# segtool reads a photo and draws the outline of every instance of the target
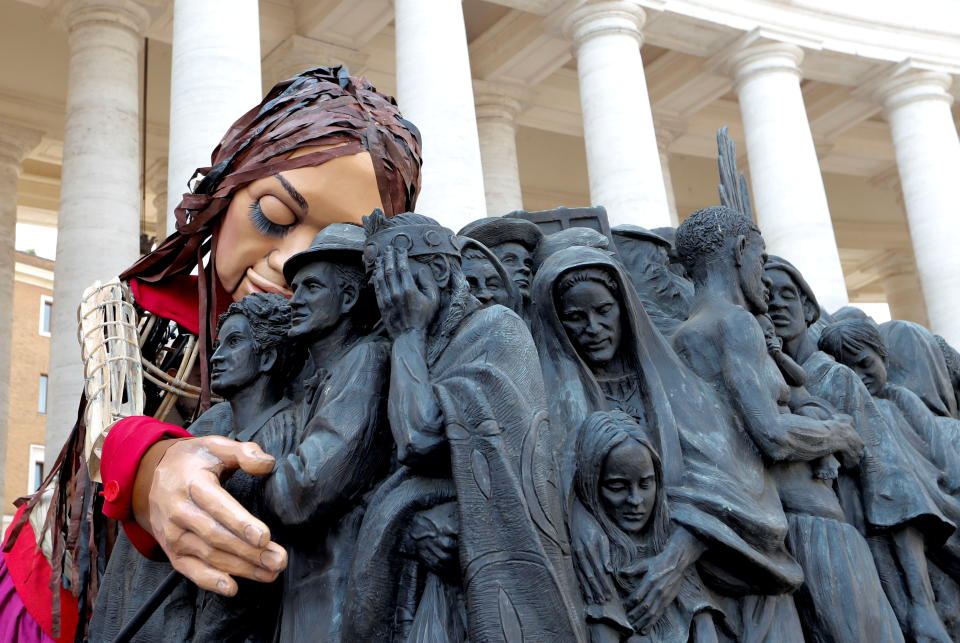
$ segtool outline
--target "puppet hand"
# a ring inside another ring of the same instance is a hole
[[[591,604],[602,604],[612,599],[613,591],[609,579],[613,571],[609,542],[601,527],[591,515],[578,503],[574,503],[571,518],[571,544],[574,566],[582,592],[587,602]]]
[[[436,316],[439,305],[439,291],[435,283],[418,284],[411,271],[406,250],[395,251],[392,247],[387,247],[377,259],[372,279],[383,321],[391,337],[395,338],[406,332],[426,329]]]
[[[642,580],[625,602],[625,606],[628,610],[628,619],[641,634],[647,634],[651,626],[658,621],[680,591],[685,573],[703,550],[703,545],[683,528],[677,527],[662,552],[646,561],[646,568]]]
[[[274,460],[253,443],[241,443],[218,436],[159,442],[151,450],[163,448],[154,468],[142,460],[134,496],[134,511],[139,523],[152,533],[169,558],[172,566],[202,588],[228,596],[236,594],[237,585],[232,576],[240,576],[264,582],[272,582],[287,565],[286,551],[271,540],[268,527],[252,515],[221,486],[221,481],[238,468],[258,477],[272,472]],[[144,461],[152,457],[149,451]]]

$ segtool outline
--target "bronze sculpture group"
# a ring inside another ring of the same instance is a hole
[[[572,245],[556,251],[513,283],[496,252],[421,215],[372,213],[360,226],[332,224],[283,268],[294,295],[250,294],[223,313],[211,365],[214,391],[225,399],[193,423],[194,435],[214,433],[257,442],[278,461],[271,476],[257,479],[240,471],[226,483],[228,491],[265,521],[290,555],[289,567],[271,586],[247,580],[231,599],[204,591],[171,613],[175,623],[191,622],[193,640],[560,641],[949,641],[957,616],[944,607],[958,596],[950,526],[956,522],[959,421],[943,407],[939,416],[908,388],[887,382],[882,329],[867,318],[820,324],[819,348],[810,328],[825,315],[797,269],[779,257],[767,257],[758,228],[741,213],[721,206],[695,212],[678,229],[675,246],[690,279],[688,305],[675,308],[669,338],[654,325],[638,292],[652,274],[666,274],[667,253],[650,253],[647,268],[608,249]],[[928,338],[929,355],[940,356],[938,344],[922,328],[895,321],[883,329]],[[489,283],[477,278],[479,261],[510,298],[488,298]],[[517,221],[488,219],[468,227],[522,231]],[[774,351],[758,317],[766,314],[776,335]],[[789,384],[782,358],[805,372]],[[628,229],[629,239],[651,238],[643,229]],[[308,358],[301,374],[295,355]]]
[[[146,510],[133,499],[133,511],[188,579],[176,583],[133,640],[466,642],[471,641],[790,642],[946,642],[960,638],[960,359],[953,348],[918,325],[897,321],[879,325],[852,310],[824,312],[800,272],[787,259],[769,256],[747,206],[713,206],[691,214],[676,230],[607,225],[603,208],[513,213],[472,223],[456,233],[412,209],[418,184],[412,163],[398,163],[400,143],[419,146],[415,128],[389,113],[393,135],[361,140],[372,155],[381,206],[358,221],[319,224],[306,249],[234,272],[230,306],[218,306],[214,285],[201,286],[210,360],[202,372],[220,402],[207,407],[200,392],[189,429],[212,463],[207,486],[162,477],[191,455],[177,446],[143,460],[158,469],[148,488],[185,489],[196,514],[213,515],[226,543],[220,550],[189,528],[165,535],[155,496]],[[129,529],[93,567],[99,588],[89,625],[77,638],[112,641],[173,567],[141,557],[143,546]],[[315,200],[284,177],[312,166],[297,158],[356,155],[350,138],[291,156],[254,180],[279,182],[274,197],[259,196],[249,221],[264,230],[281,202],[300,220]],[[221,268],[230,264],[221,227],[214,242],[167,248],[146,265],[158,278],[209,249]],[[218,183],[185,205],[184,229],[199,228],[225,194]],[[213,447],[257,443],[263,466],[232,464]],[[343,71],[316,70],[328,92],[359,92]],[[254,537],[228,525],[233,510],[256,518]],[[208,569],[229,570],[237,584],[223,585]],[[218,478],[233,504],[216,509]],[[243,118],[272,118],[270,101]],[[229,176],[233,156],[207,172]],[[210,566],[194,572],[180,557],[200,559]],[[295,78],[282,98],[308,86]],[[721,194],[726,203],[739,187],[728,182]],[[172,331],[160,344],[179,346]],[[248,544],[228,542],[230,530]],[[390,110],[373,98],[369,109]]]

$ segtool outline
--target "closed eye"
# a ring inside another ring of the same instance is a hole
[[[266,216],[261,207],[259,201],[254,201],[249,208],[249,215],[252,223],[257,230],[265,236],[276,238],[283,238],[295,224],[279,224],[272,221]]]

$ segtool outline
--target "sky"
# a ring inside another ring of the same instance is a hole
[[[37,255],[49,259],[55,259],[56,251],[57,233],[56,228],[38,225],[17,223],[15,246],[17,250],[26,251],[32,251]]]
[[[879,324],[891,320],[891,317],[889,307],[887,303],[853,303],[851,305],[861,309],[868,315],[873,318],[875,322]]]

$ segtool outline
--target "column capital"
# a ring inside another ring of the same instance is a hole
[[[0,164],[8,164],[13,165],[19,175],[22,162],[39,144],[43,135],[42,131],[35,129],[12,124],[0,121]]]
[[[147,221],[152,228],[152,232],[159,242],[166,236],[167,218],[167,156],[162,156],[149,165],[144,173],[146,180],[146,189],[154,194],[150,202],[153,206],[153,216],[146,216]]]
[[[953,97],[949,90],[953,83],[953,77],[948,73],[934,67],[923,66],[912,60],[907,60],[882,70],[870,78],[854,91],[855,95],[881,104],[888,111],[919,100],[940,100],[949,104],[953,102]]]
[[[802,75],[800,67],[804,57],[804,50],[797,45],[785,42],[773,42],[767,41],[747,45],[730,52],[724,63],[724,67],[733,75],[738,85],[747,79],[762,74],[780,72],[785,72],[793,74],[799,79]]]
[[[492,119],[508,121],[513,124],[520,113],[533,97],[533,92],[521,84],[513,82],[495,82],[487,80],[473,80],[473,86],[477,119]]]
[[[917,275],[917,269],[915,261],[911,253],[903,250],[894,250],[886,253],[877,260],[871,266],[881,279],[888,279],[904,274]]]
[[[587,41],[598,36],[616,34],[625,34],[636,38],[639,47],[643,43],[642,29],[646,21],[646,11],[633,0],[589,0],[588,2],[573,9],[562,22],[562,32],[574,42],[575,49]]]
[[[262,67],[265,85],[270,88],[275,84],[307,69],[321,65],[332,65],[341,64],[346,66],[353,76],[361,75],[365,71],[369,57],[366,53],[354,49],[299,35],[293,34],[278,45],[263,59]]]
[[[156,196],[154,198],[154,204],[159,203],[159,199],[166,203],[167,197],[168,167],[168,161],[167,157],[160,157],[148,166],[145,172],[146,183],[145,187]]]
[[[680,117],[668,114],[654,113],[653,118],[658,150],[662,153],[668,152],[670,146],[674,141],[685,133],[687,129],[687,124],[686,120]]]
[[[61,0],[56,8],[59,17],[70,32],[81,26],[93,23],[105,23],[124,28],[140,36],[145,32],[150,22],[150,15],[147,9],[141,3],[134,0]]]
[[[800,37],[794,34],[768,28],[757,28],[738,37],[723,47],[708,60],[707,68],[719,74],[733,76],[738,83],[748,77],[758,73],[784,71],[802,76],[801,67],[805,51],[822,49],[822,42],[815,39]]]

